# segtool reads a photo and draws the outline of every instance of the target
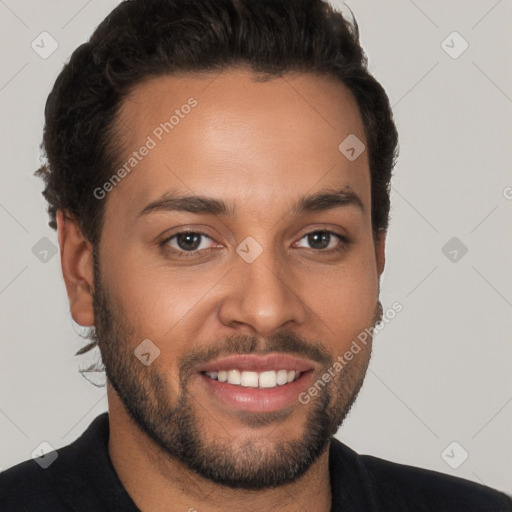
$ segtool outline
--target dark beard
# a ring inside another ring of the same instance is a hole
[[[208,428],[194,413],[194,398],[188,391],[192,365],[200,361],[210,360],[218,354],[262,354],[275,351],[308,357],[322,365],[318,378],[335,362],[321,343],[306,342],[290,331],[267,339],[264,350],[256,350],[258,340],[248,336],[238,336],[227,339],[219,346],[189,352],[180,363],[179,382],[180,396],[170,396],[168,385],[155,364],[144,366],[132,353],[140,340],[134,344],[136,333],[120,310],[115,308],[102,282],[95,255],[95,287],[94,300],[95,330],[91,337],[98,342],[108,380],[117,393],[133,421],[166,453],[203,477],[228,487],[255,490],[278,486],[295,481],[305,474],[312,464],[328,448],[331,437],[335,434],[355,401],[364,379],[371,354],[371,344],[342,369],[333,381],[325,386],[308,406],[308,415],[301,439],[275,442],[267,449],[260,448],[248,437],[235,448],[231,442],[209,442],[204,435]],[[255,429],[284,419],[289,413],[242,413],[237,417]],[[374,320],[378,320],[383,311],[379,301]]]

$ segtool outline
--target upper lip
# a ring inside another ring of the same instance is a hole
[[[234,369],[242,371],[249,371],[260,372],[272,370],[294,370],[297,372],[304,372],[314,369],[314,363],[310,361],[283,354],[270,354],[265,356],[249,355],[237,355],[221,358],[204,365],[199,368],[199,372],[226,371]]]

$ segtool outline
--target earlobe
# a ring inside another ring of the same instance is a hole
[[[57,226],[61,260],[61,265],[72,316],[74,321],[83,326],[94,326],[93,300],[92,296],[94,284],[94,275],[92,245],[82,234],[77,223],[62,211],[57,210]]]
[[[381,230],[378,234],[375,243],[375,249],[376,263],[378,275],[380,277],[383,271],[385,266],[385,251],[386,239],[387,231]]]

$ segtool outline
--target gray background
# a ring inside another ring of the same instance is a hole
[[[352,0],[349,4],[360,25],[362,42],[368,54],[371,68],[390,94],[400,135],[401,154],[393,182],[392,215],[387,248],[387,263],[382,282],[382,300],[385,310],[398,300],[404,308],[376,338],[372,364],[359,399],[337,437],[359,452],[457,475],[512,493],[512,453],[511,310],[512,306],[511,265],[512,184],[511,165],[512,57],[510,33],[511,0],[433,1],[410,0],[362,1]],[[31,174],[38,166],[45,100],[62,65],[117,2],[94,0],[67,1],[0,0],[1,53],[0,104],[2,117],[0,215],[2,237],[0,273],[1,328],[0,397],[0,468],[6,468],[27,458],[45,440],[56,449],[73,441],[101,411],[106,410],[105,388],[93,387],[76,369],[90,362],[72,356],[82,344],[82,329],[72,322],[61,275],[56,235],[47,225],[41,182]],[[44,30],[58,42],[58,49],[45,59],[31,48],[32,40],[44,51],[51,49],[49,38],[40,43]],[[454,237],[458,238],[443,251],[445,244]]]

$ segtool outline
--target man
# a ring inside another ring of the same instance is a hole
[[[44,141],[47,163],[37,172],[45,181],[51,226],[58,230],[62,268],[74,321],[91,329],[91,342],[85,349],[99,345],[107,376],[109,412],[96,418],[79,440],[57,451],[57,458],[46,468],[29,460],[0,475],[1,510],[53,511],[261,511],[510,511],[512,502],[505,494],[467,481],[358,454],[333,438],[360,390],[371,356],[371,330],[382,318],[378,281],[384,268],[390,178],[396,155],[397,137],[386,93],[368,72],[356,29],[321,1],[134,0],[121,3],[74,54],[57,79],[46,106]]]

